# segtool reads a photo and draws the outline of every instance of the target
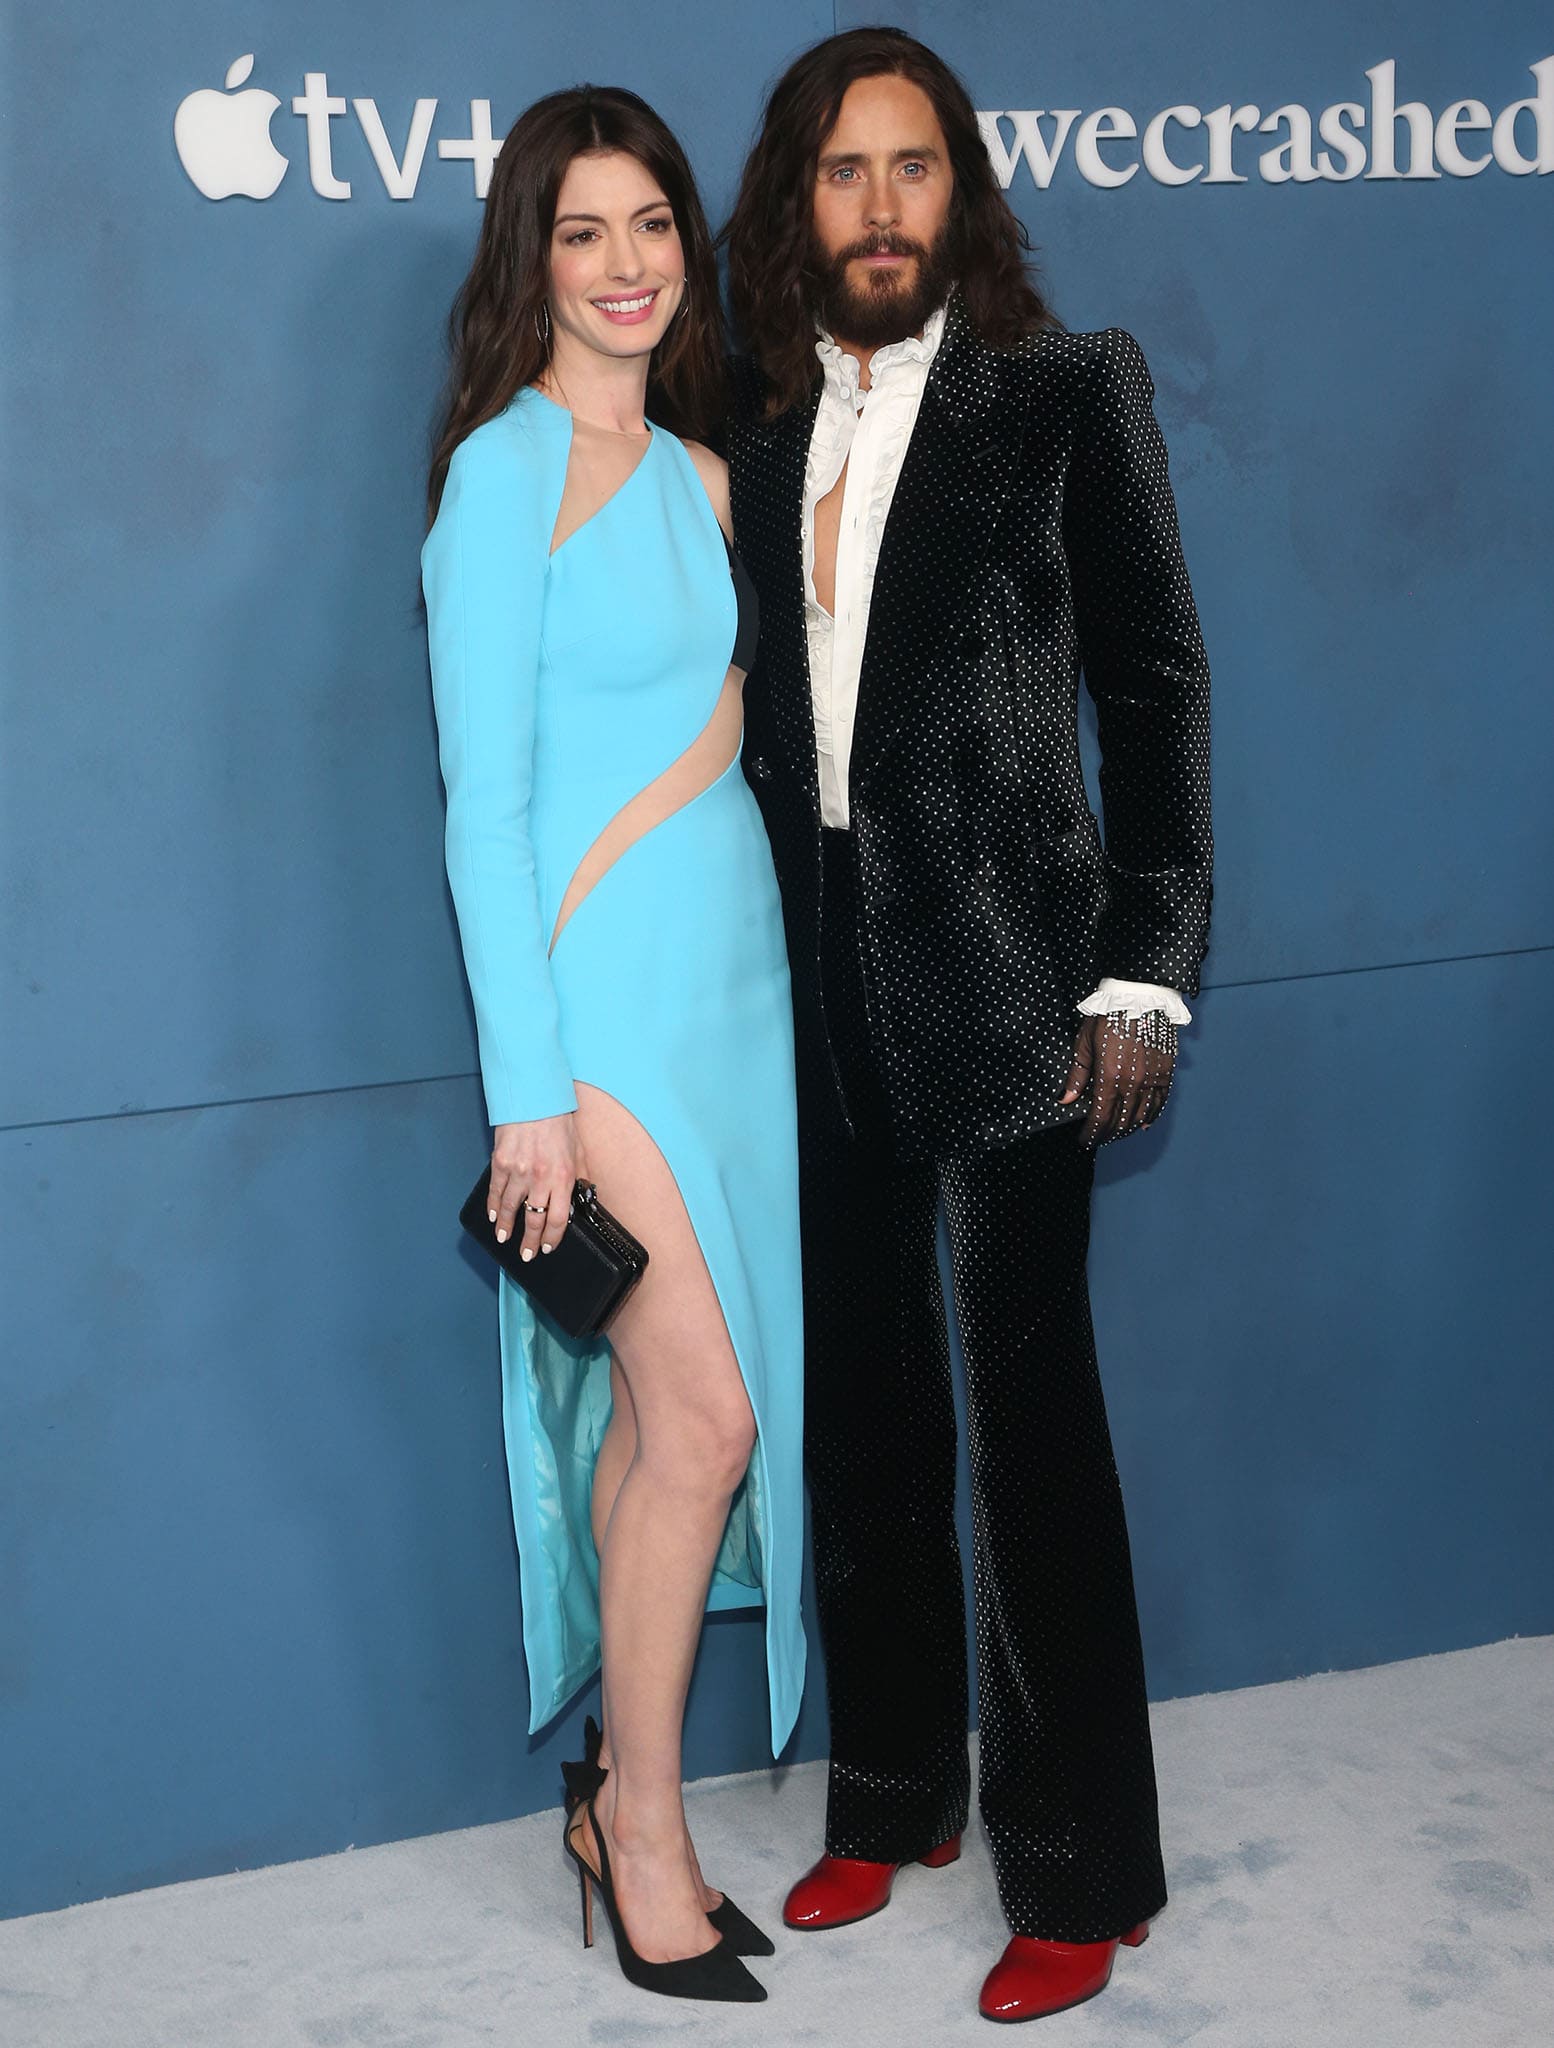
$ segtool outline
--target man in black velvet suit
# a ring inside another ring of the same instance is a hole
[[[989,2017],[1032,2018],[1102,1989],[1121,1941],[1137,1945],[1165,1898],[1144,1679],[1125,1520],[1095,1358],[1085,1274],[1094,1147],[1147,1127],[1165,1106],[1184,996],[1195,994],[1209,918],[1208,675],[1143,353],[1126,332],[1065,333],[1025,274],[1025,235],[998,190],[964,88],[932,53],[896,30],[857,30],[817,45],[775,86],[727,234],[735,312],[746,340],[728,441],[736,541],[761,596],[761,649],[746,685],[745,768],[769,829],[784,900],[797,1022],[806,1314],[806,1449],[833,1738],[825,1854],[788,1898],[789,1924],[822,1929],[880,1909],[900,1864],[953,1862],[968,1812],[967,1655],[954,1507],[955,1430],[934,1227],[944,1202],[967,1376],[980,1704],[979,1800],[1013,1937],[982,1988]],[[1080,672],[1098,707],[1105,843],[1085,796],[1076,731]]]

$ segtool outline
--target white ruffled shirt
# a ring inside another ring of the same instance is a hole
[[[849,827],[848,778],[864,645],[881,540],[930,369],[943,335],[946,307],[931,314],[921,333],[873,351],[868,389],[861,388],[861,364],[822,329],[814,347],[824,370],[824,384],[808,454],[802,512],[804,594],[822,823],[832,827]],[[1134,1018],[1159,1009],[1179,1025],[1192,1017],[1177,990],[1107,977],[1077,1008],[1086,1016],[1119,1010]],[[833,488],[846,466],[835,570],[835,613],[827,612],[816,597],[813,574],[816,506]]]

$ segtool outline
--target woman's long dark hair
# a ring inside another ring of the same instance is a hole
[[[862,78],[895,74],[919,86],[931,101],[949,150],[955,188],[948,222],[952,267],[973,328],[988,345],[1008,350],[1034,329],[1060,326],[1029,273],[1030,239],[997,183],[967,89],[947,64],[918,40],[893,27],[868,27],[831,36],[797,59],[773,88],[765,108],[761,132],[745,166],[734,209],[719,238],[727,246],[731,305],[736,327],[771,382],[768,413],[775,414],[805,400],[820,373],[813,347],[821,281],[811,258],[812,198],[821,144],[835,123],[848,87]]]
[[[428,519],[435,518],[453,451],[473,430],[502,411],[520,389],[537,378],[550,360],[550,341],[542,338],[540,315],[549,287],[549,252],[558,195],[568,166],[580,154],[617,150],[634,158],[659,184],[672,211],[685,255],[687,300],[650,360],[648,411],[673,432],[696,436],[708,431],[721,414],[724,391],[724,343],[714,245],[686,156],[670,129],[645,101],[626,89],[582,85],[544,96],[523,113],[505,139],[492,175],[475,258],[454,302],[449,325],[452,367],[435,437],[428,488]]]

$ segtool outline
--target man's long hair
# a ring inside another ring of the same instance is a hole
[[[520,389],[536,380],[551,360],[548,326],[541,318],[549,287],[549,253],[558,195],[570,161],[581,155],[618,151],[634,157],[659,184],[674,216],[686,261],[686,302],[650,358],[647,414],[682,436],[706,433],[723,410],[723,339],[714,246],[687,158],[671,130],[647,103],[627,89],[583,85],[557,91],[535,102],[519,118],[504,142],[492,176],[473,264],[455,300],[450,322],[452,366],[435,436],[428,488],[428,518],[435,518],[453,451],[470,432],[502,411]]]
[[[770,380],[769,416],[805,401],[820,373],[813,346],[823,278],[812,250],[812,201],[821,145],[837,120],[846,89],[860,79],[889,74],[909,80],[929,96],[948,146],[955,189],[947,222],[951,264],[972,328],[990,346],[1009,350],[1035,329],[1060,327],[1027,268],[1032,243],[999,188],[967,89],[946,63],[916,39],[891,26],[845,31],[818,44],[790,65],[768,97],[758,138],[747,160],[734,209],[718,240],[727,245],[731,307],[736,328]]]

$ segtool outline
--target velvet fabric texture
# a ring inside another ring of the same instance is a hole
[[[873,590],[850,772],[849,809],[860,862],[860,948],[869,1021],[902,1153],[922,1156],[1001,1144],[1080,1114],[1057,1103],[1072,1055],[1074,1006],[1107,975],[1196,993],[1211,904],[1208,676],[1144,354],[1127,332],[1034,334],[1014,353],[983,345],[954,295],[886,525]],[[746,685],[745,770],[773,838],[799,1009],[821,1030],[815,969],[821,919],[818,791],[805,629],[800,510],[814,404],[763,420],[764,380],[750,361],[737,363],[728,445],[737,546],[761,596],[762,648]],[[1080,669],[1098,707],[1105,846],[1084,789],[1076,729]]]
[[[944,1204],[967,1377],[981,1729],[981,1802],[1005,1912],[1015,1933],[1065,1942],[1105,1941],[1150,1918],[1165,1898],[1144,1675],[1126,1526],[1093,1342],[1086,1275],[1092,1166],[1060,1098],[1073,1055],[1078,1004],[1105,975],[1196,992],[1210,904],[1208,678],[1144,356],[1129,334],[1036,334],[1010,354],[982,345],[953,297],[885,525],[870,605],[849,778],[850,831],[822,828],[804,602],[802,499],[814,404],[765,421],[760,374],[740,364],[728,444],[737,541],[762,600],[762,650],[747,683],[745,769],[770,831],[783,898],[795,1000],[805,1289],[806,1461],[833,1736],[826,1844],[832,1854],[903,1863],[963,1828],[968,1811],[967,1654],[955,1506],[955,1420],[934,1228]],[[1106,840],[1088,806],[1077,743],[1080,672],[1098,705]]]

